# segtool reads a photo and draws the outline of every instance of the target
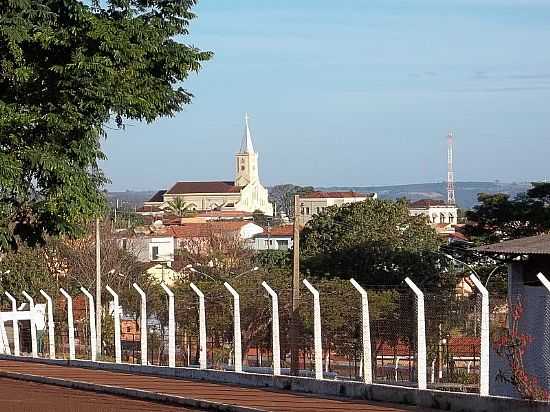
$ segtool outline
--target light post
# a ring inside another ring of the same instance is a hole
[[[213,281],[218,281],[218,280],[207,274],[201,271],[196,269],[192,264],[188,264],[185,268],[194,273],[196,273],[204,276],[208,278]],[[231,279],[234,280],[246,274],[259,270],[259,267],[255,266],[255,267],[236,275]]]

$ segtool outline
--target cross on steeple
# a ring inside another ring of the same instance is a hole
[[[250,117],[249,116],[247,112],[245,114],[245,129],[243,137],[241,144],[240,153],[255,153],[253,147],[251,133],[249,128],[249,124],[248,122]]]

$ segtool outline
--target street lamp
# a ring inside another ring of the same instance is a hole
[[[191,265],[187,265],[186,268],[188,268],[191,272],[200,274],[214,281],[217,281],[213,277],[203,272],[198,270]]]
[[[259,267],[255,266],[257,267],[253,267],[253,268],[239,274],[232,278],[235,279],[236,279],[242,276],[251,272],[253,272],[259,270]]]
[[[478,277],[478,279],[482,279],[481,278],[477,272],[472,268],[472,266],[448,254],[442,253],[444,256],[465,266],[466,267]],[[498,265],[492,270],[487,278],[484,286],[487,288],[488,282],[489,284],[490,279],[497,269],[498,269],[503,265]]]

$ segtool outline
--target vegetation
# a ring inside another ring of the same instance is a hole
[[[337,207],[329,207],[312,219],[302,232],[302,255],[304,267],[311,273],[319,276],[348,278],[353,277],[367,285],[399,285],[407,275],[423,288],[442,286],[443,279],[439,275],[441,271],[441,256],[436,254],[440,245],[436,232],[428,225],[422,216],[410,216],[406,202],[400,201],[370,200]]]
[[[0,6],[0,158],[0,249],[14,249],[21,243],[32,245],[43,243],[46,235],[83,234],[86,220],[101,213],[106,201],[100,190],[106,179],[98,165],[98,160],[104,159],[99,142],[113,125],[122,129],[128,120],[151,122],[162,116],[172,116],[191,101],[192,94],[181,86],[190,73],[199,71],[202,63],[210,59],[212,54],[177,41],[188,34],[189,23],[195,17],[191,10],[197,0],[170,2],[159,0],[112,0],[87,2],[75,0],[1,0]]]
[[[282,185],[277,185],[270,188],[270,193],[269,195],[270,201],[274,203],[277,211],[281,211],[285,213],[290,217],[294,217],[294,196],[297,194],[311,192],[315,189],[311,186],[299,186],[291,184],[284,184]]]
[[[191,209],[191,205],[183,201],[181,198],[177,197],[174,200],[167,202],[167,209],[178,217],[182,218],[190,216],[195,212]]]
[[[522,193],[511,199],[509,195],[503,194],[479,194],[479,205],[475,206],[471,212],[467,213],[468,224],[466,228],[469,235],[478,243],[490,243],[534,235],[550,231],[550,183],[535,183],[526,193]]]

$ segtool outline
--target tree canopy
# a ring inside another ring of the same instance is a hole
[[[440,271],[440,258],[436,253],[440,244],[436,233],[421,216],[410,216],[407,204],[403,201],[370,200],[362,202],[330,207],[314,217],[302,231],[302,252],[304,268],[314,274],[322,276],[354,277],[366,285],[393,285],[401,283],[407,275],[423,286],[437,285],[440,280],[438,275]]]
[[[511,199],[509,195],[501,193],[493,194],[480,193],[478,197],[479,204],[466,214],[468,222],[466,229],[468,234],[479,243],[489,243],[539,234],[550,230],[550,183],[535,183],[526,193],[522,193]]]
[[[181,83],[193,72],[198,72],[202,64],[213,55],[179,41],[188,34],[189,23],[195,17],[191,10],[197,0],[168,1],[160,0],[112,0],[87,2],[75,0],[0,0],[0,249],[14,248],[20,243],[36,244],[41,242],[46,234],[79,234],[86,220],[102,211],[105,201],[100,189],[107,180],[98,165],[98,160],[104,159],[100,143],[110,126],[123,128],[127,120],[151,122],[162,116],[172,116],[191,101],[192,95]]]

